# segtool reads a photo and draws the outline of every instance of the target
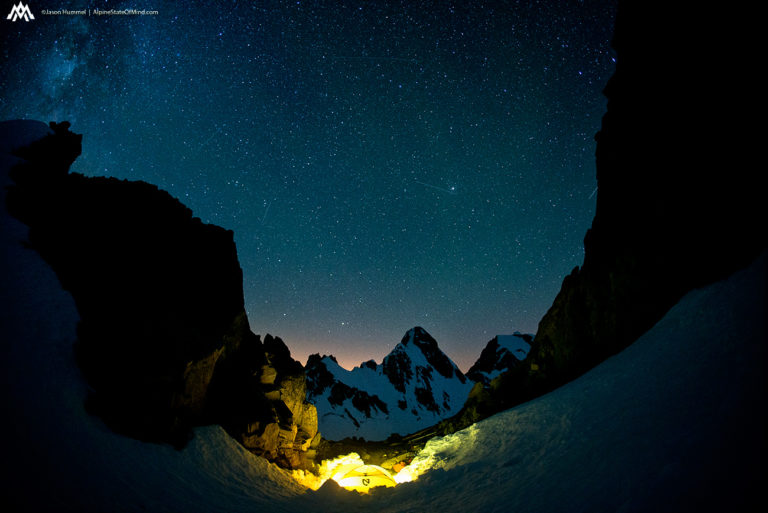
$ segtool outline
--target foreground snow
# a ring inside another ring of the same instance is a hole
[[[407,469],[416,474],[430,468],[417,481],[380,494],[371,503],[383,511],[733,511],[761,511],[766,502],[761,490],[766,481],[765,462],[766,404],[765,361],[766,265],[766,254],[747,271],[741,272],[728,280],[689,294],[635,344],[575,381],[543,397],[493,417],[445,438],[432,440]]]
[[[726,281],[689,294],[638,342],[577,380],[552,393],[429,444],[410,466],[412,474],[431,468],[416,481],[361,497],[328,484],[317,492],[307,492],[277,468],[247,453],[218,427],[200,428],[190,446],[181,452],[166,446],[141,443],[110,433],[97,418],[86,415],[82,406],[87,389],[71,356],[77,315],[71,296],[62,291],[53,273],[35,253],[21,246],[26,228],[6,215],[4,203],[0,206],[0,351],[4,411],[0,432],[3,442],[0,511],[339,511],[438,512],[603,511],[760,511],[767,505],[759,486],[765,483],[765,368],[766,258]],[[26,127],[28,137],[39,136],[45,126]],[[3,156],[5,170],[11,161]]]

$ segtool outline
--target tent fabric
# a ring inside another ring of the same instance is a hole
[[[382,486],[391,487],[397,484],[389,472],[385,469],[376,465],[344,465],[335,472],[332,478],[341,486],[347,489],[354,490],[359,492],[366,493],[372,488]]]

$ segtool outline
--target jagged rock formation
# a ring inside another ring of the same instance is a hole
[[[393,434],[406,434],[433,424],[458,410],[463,404],[472,385],[453,362],[440,350],[435,340],[420,326],[407,331],[400,343],[385,358],[380,366],[370,360],[350,371],[341,368],[333,356],[311,355],[306,366],[308,389],[306,398],[317,406],[321,431],[326,438],[337,440],[349,437],[361,437],[367,440],[382,440]]]
[[[517,367],[527,356],[533,341],[533,335],[516,332],[511,335],[498,335],[488,342],[478,359],[465,375],[473,381],[487,385],[495,378],[504,372]]]
[[[69,131],[69,123],[51,123],[52,134],[14,153],[23,160],[10,171],[15,184],[7,192],[8,211],[30,227],[28,244],[54,269],[64,289],[72,294],[80,315],[75,355],[92,391],[86,406],[116,431],[145,441],[168,442],[180,447],[187,442],[193,425],[220,423],[247,447],[287,466],[297,466],[317,432],[315,408],[304,402],[305,388],[301,364],[292,360],[283,342],[268,336],[264,343],[250,331],[243,304],[242,279],[232,232],[200,221],[186,206],[151,184],[106,178],[89,178],[68,170],[81,151],[82,136]]]
[[[227,431],[250,451],[288,468],[308,468],[315,453],[313,449],[319,441],[316,407],[305,401],[306,383],[303,368],[300,363],[292,359],[288,348],[280,338],[267,335],[262,344],[258,336],[251,334],[248,341],[235,351],[237,357],[223,360],[218,368],[210,387],[213,409],[212,416],[220,421]]]
[[[741,116],[753,107],[752,84],[734,77],[742,76],[738,38],[714,36],[712,30],[731,36],[738,34],[739,18],[735,14],[642,2],[622,2],[619,7],[613,44],[617,54],[617,69],[604,91],[609,103],[597,140],[596,160],[598,187],[596,216],[585,237],[585,263],[566,277],[555,302],[539,324],[535,345],[524,364],[497,378],[488,389],[474,394],[462,414],[441,427],[449,431],[548,391],[576,377],[629,344],[654,325],[686,292],[723,278],[752,261],[768,245],[766,231],[755,227],[766,218],[766,204],[761,195],[760,175],[746,159],[755,137],[745,130]]]

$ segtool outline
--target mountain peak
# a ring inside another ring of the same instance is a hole
[[[438,346],[437,342],[423,327],[417,326],[406,332],[400,343],[385,359],[385,361],[400,352],[400,348],[406,349],[406,354],[409,348],[416,348],[426,359],[429,364],[439,373],[444,377],[450,379],[455,375],[463,384],[466,379],[462,372],[457,367],[442,351]]]
[[[407,331],[402,339],[378,366],[374,360],[369,360],[349,371],[336,366],[329,357],[311,356],[307,364],[308,399],[317,406],[321,432],[332,439],[340,439],[347,436],[362,436],[368,439],[382,440],[396,431],[402,434],[419,430],[444,418],[463,406],[472,384],[457,367],[439,348],[437,342],[424,328],[417,326]]]
[[[416,325],[416,327],[409,329],[405,334],[400,343],[406,345],[418,341],[425,340],[430,341],[436,344],[436,342],[432,336],[422,327]]]

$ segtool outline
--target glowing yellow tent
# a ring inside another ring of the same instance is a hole
[[[354,464],[352,465],[344,465],[336,469],[332,477],[339,485],[347,489],[354,490],[359,492],[366,493],[372,488],[382,486],[391,487],[397,484],[389,472],[380,466],[374,465],[364,465]]]

